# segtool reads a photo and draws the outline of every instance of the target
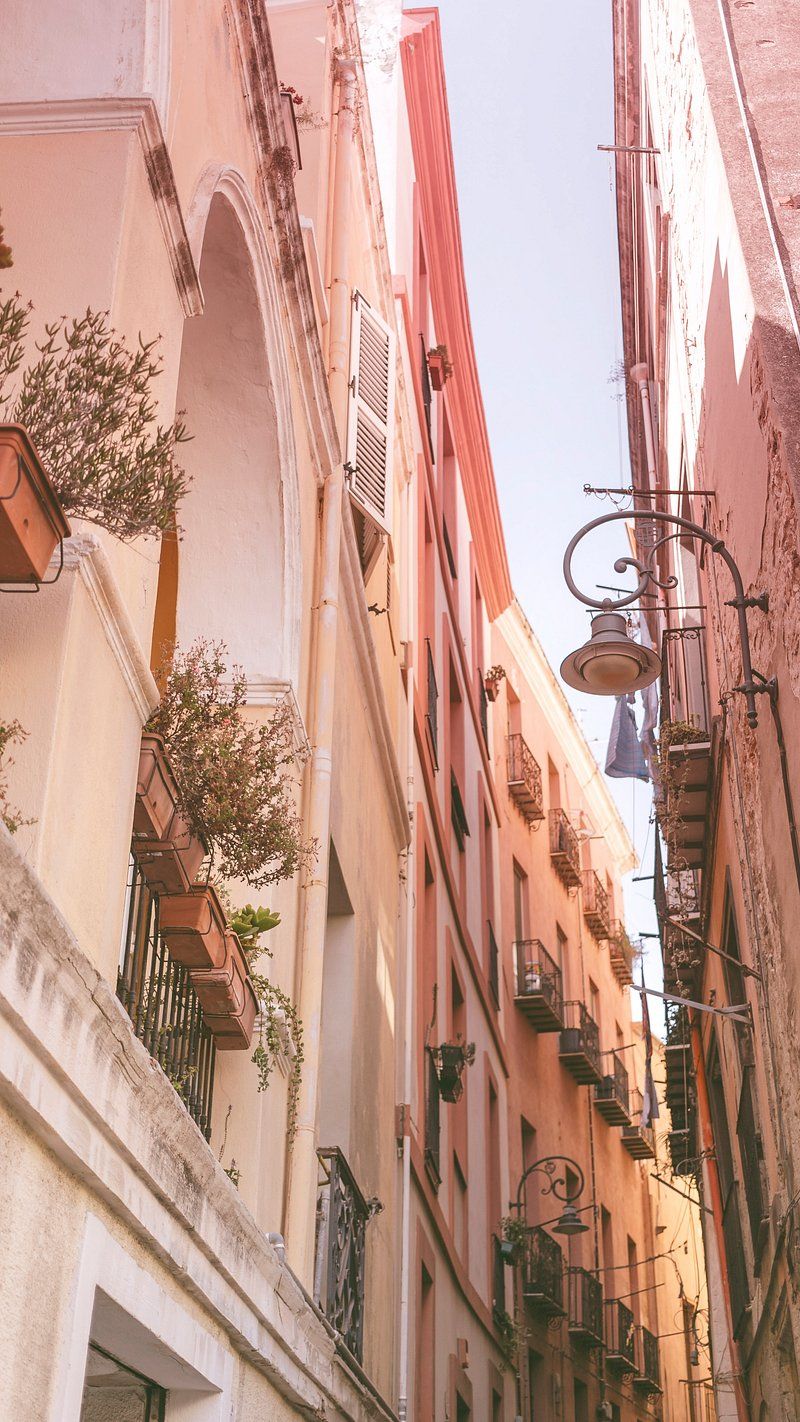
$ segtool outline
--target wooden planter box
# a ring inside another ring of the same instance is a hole
[[[225,959],[220,967],[201,970],[190,969],[190,976],[201,1005],[205,1022],[213,1034],[218,1048],[230,1050],[247,1048],[251,1042],[258,1010],[258,1001],[238,937],[229,931],[225,933]]]
[[[436,392],[441,392],[451,373],[451,369],[444,356],[441,352],[430,350],[427,355],[427,362],[431,385]]]
[[[218,969],[224,966],[227,956],[225,916],[216,893],[212,887],[193,886],[188,893],[161,896],[159,902],[159,930],[167,945],[172,959],[189,969]]]
[[[43,580],[52,556],[59,542],[70,535],[70,527],[37,453],[24,428],[17,425],[0,425],[0,583],[35,584]]]
[[[136,857],[144,878],[153,891],[162,894],[187,894],[208,852],[204,841],[193,833],[184,817],[176,807],[178,790],[162,738],[147,732],[142,738],[139,763],[133,827],[133,840]]]

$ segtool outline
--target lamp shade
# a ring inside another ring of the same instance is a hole
[[[564,1235],[575,1235],[587,1231],[590,1227],[580,1219],[574,1205],[566,1203],[559,1219],[552,1227],[552,1233]]]
[[[590,640],[563,660],[560,670],[562,679],[576,689],[597,695],[620,696],[649,685],[660,675],[661,661],[654,650],[633,641],[628,634],[626,620],[623,614],[609,611],[600,613],[592,618]]]

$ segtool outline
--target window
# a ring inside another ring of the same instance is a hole
[[[707,1074],[715,1153],[723,1206],[723,1232],[729,1277],[734,1331],[736,1337],[741,1331],[749,1304],[749,1286],[745,1264],[737,1183],[734,1177],[733,1156],[725,1093],[716,1041],[714,1039],[707,1064]]]
[[[442,442],[441,498],[442,506],[441,512],[443,541],[450,575],[454,579],[458,577],[457,556],[457,466],[454,448],[446,416],[443,423]]]
[[[562,999],[566,1001],[569,997],[568,983],[569,975],[569,963],[568,940],[560,925],[556,925],[556,963],[561,972],[562,992]]]
[[[458,1255],[465,1264],[468,1262],[468,1202],[467,1183],[462,1171],[457,1153],[453,1152],[454,1189],[453,1196],[453,1235]]]
[[[88,1352],[80,1422],[109,1422],[109,1419],[120,1418],[127,1422],[164,1422],[167,1395],[164,1389],[127,1366],[91,1341]]]
[[[515,941],[519,943],[527,941],[529,937],[529,916],[528,877],[516,861],[513,861],[514,920]]]
[[[600,995],[597,985],[589,978],[588,989],[588,1010],[596,1025],[600,1028]]]
[[[417,1360],[417,1393],[415,1415],[418,1422],[434,1422],[435,1412],[435,1302],[433,1277],[423,1263],[420,1267],[419,1286],[419,1305],[418,1320],[419,1336]]]
[[[588,1390],[586,1384],[576,1378],[573,1385],[574,1391],[574,1416],[575,1422],[589,1422]]]
[[[524,1118],[520,1117],[521,1131],[522,1173],[537,1161],[537,1134],[535,1128]],[[523,1205],[526,1222],[531,1225],[536,1222],[536,1202],[539,1192],[535,1189],[536,1176],[530,1176],[523,1189]]]
[[[548,755],[548,761],[547,765],[548,773],[548,781],[549,805],[551,809],[561,808],[561,794],[559,773],[552,759]]]
[[[451,822],[459,852],[463,853],[465,849],[465,841],[470,832],[461,793],[455,772],[451,769]]]

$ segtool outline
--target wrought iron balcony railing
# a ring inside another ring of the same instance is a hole
[[[581,1267],[570,1267],[568,1271],[568,1289],[569,1295],[568,1318],[568,1327],[570,1335],[577,1341],[583,1342],[591,1346],[603,1343],[603,1304],[602,1287],[598,1278]]]
[[[438,752],[438,690],[435,671],[435,664],[430,639],[426,638],[427,693],[426,708],[426,718],[434,767],[439,769]]]
[[[481,729],[487,753],[490,753],[488,718],[488,697],[484,680],[483,674],[479,675],[479,709]]]
[[[499,949],[490,919],[487,923],[488,939],[489,961],[488,981],[489,987],[495,1007],[499,1009],[500,1005],[500,983],[499,960]]]
[[[659,1352],[657,1339],[645,1326],[640,1326],[638,1330],[636,1366],[637,1364],[637,1374],[634,1378],[634,1386],[652,1394],[661,1393]]]
[[[515,943],[516,1003],[539,1032],[560,1031],[564,1024],[562,972],[538,940],[527,940]]]
[[[702,868],[705,862],[707,830],[713,778],[712,753],[712,728],[706,685],[702,627],[667,629],[662,640],[661,727],[659,735],[660,777],[659,817],[668,846],[671,868]]]
[[[643,1102],[641,1092],[635,1087],[630,1094],[630,1110],[631,1120],[629,1125],[622,1126],[622,1142],[624,1147],[634,1159],[653,1159],[655,1155],[655,1140],[653,1128],[649,1126],[642,1126],[641,1119]]]
[[[636,1331],[633,1311],[623,1301],[614,1299],[604,1301],[605,1329],[606,1365],[616,1371],[633,1373],[636,1366]]]
[[[633,975],[634,946],[630,939],[624,924],[618,920],[614,920],[611,925],[611,929],[608,942],[611,967],[617,980],[622,987],[632,984]]]
[[[583,914],[585,922],[594,936],[600,940],[609,939],[611,931],[611,916],[609,898],[605,887],[595,871],[589,869],[582,872]]]
[[[337,1148],[317,1150],[321,1176],[318,1183],[314,1288],[315,1301],[356,1359],[362,1362],[365,1289],[365,1243],[366,1227],[371,1211],[358,1186],[343,1153]]]
[[[134,1031],[169,1079],[187,1111],[207,1139],[210,1135],[215,1058],[215,1040],[205,1023],[201,1006],[187,969],[173,960],[159,930],[159,898],[148,886],[132,854],[128,886],[127,909],[121,960],[118,972],[117,995],[132,1020]]]
[[[580,1084],[599,1084],[603,1078],[599,1040],[599,1028],[583,1004],[577,1000],[564,1003],[564,1026],[560,1034],[559,1055],[562,1062]]]
[[[440,1139],[440,1088],[435,1056],[431,1048],[426,1048],[426,1068],[424,1151],[425,1164],[436,1190],[441,1182]]]
[[[530,823],[544,819],[542,780],[541,769],[521,734],[517,733],[507,736],[507,779],[509,792],[526,820]]]
[[[527,1303],[533,1308],[550,1317],[564,1316],[564,1264],[562,1251],[558,1243],[543,1228],[536,1226],[528,1231],[523,1248],[522,1265],[522,1289]]]
[[[551,862],[557,873],[567,888],[575,888],[581,884],[581,864],[580,841],[568,817],[561,808],[551,809],[549,817],[550,853]]]
[[[630,1123],[629,1087],[627,1070],[616,1053],[610,1053],[611,1070],[595,1088],[595,1104],[599,1112],[610,1125],[623,1126]]]

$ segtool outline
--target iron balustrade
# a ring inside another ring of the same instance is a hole
[[[211,1130],[211,1117],[216,1049],[213,1037],[205,1023],[201,1006],[186,968],[173,960],[159,930],[159,897],[147,886],[135,857],[131,855],[125,925],[116,993],[132,1021],[134,1032],[167,1076],[192,1119],[208,1140]]]
[[[577,887],[581,881],[581,863],[580,842],[577,834],[565,812],[559,808],[550,809],[549,820],[549,846],[551,861],[559,876],[568,888]]]
[[[441,1181],[440,1142],[440,1094],[439,1081],[434,1053],[430,1048],[426,1048],[425,1130],[424,1134],[425,1142],[424,1153],[426,1165],[437,1189]]]
[[[703,625],[667,629],[662,636],[661,710],[661,721],[687,724],[710,735],[711,727],[705,666],[704,635],[705,629]]]
[[[427,663],[427,686],[426,719],[430,737],[432,755],[435,768],[439,769],[438,752],[438,690],[435,671],[435,664],[430,639],[426,637]]]
[[[563,992],[561,971],[539,940],[526,940],[515,944],[516,960],[516,991],[518,999],[541,999],[544,1006],[559,1024],[563,1024]]]
[[[488,982],[491,994],[496,1008],[500,1007],[499,950],[491,921],[487,919],[489,962]]]
[[[599,1102],[605,1101],[618,1107],[625,1117],[629,1118],[630,1113],[629,1098],[629,1081],[627,1071],[620,1058],[616,1053],[611,1053],[612,1070],[604,1076],[603,1080],[595,1089],[595,1099]]]
[[[541,769],[520,732],[507,737],[507,784],[512,797],[526,820],[530,823],[544,818],[542,779]]]
[[[568,1059],[567,1064],[578,1080],[584,1083],[601,1080],[604,1074],[602,1070],[598,1026],[582,1002],[574,1000],[564,1003],[564,1026],[560,1034],[559,1051],[560,1057]]]
[[[532,1305],[538,1305],[554,1313],[563,1313],[564,1295],[564,1270],[563,1255],[560,1245],[541,1227],[535,1225],[526,1232],[521,1263],[523,1293]]]
[[[356,1359],[362,1362],[365,1289],[365,1245],[366,1227],[371,1211],[360,1190],[344,1155],[338,1147],[316,1151],[322,1172],[318,1183],[314,1293],[315,1301]]]
[[[588,927],[597,939],[607,939],[611,932],[611,917],[608,893],[595,870],[587,869],[582,873],[583,907],[583,915]]]
[[[632,1370],[636,1364],[636,1332],[634,1314],[625,1302],[614,1299],[605,1301],[604,1307],[605,1315],[605,1338],[607,1363],[613,1366],[622,1367],[629,1365]]]
[[[505,1280],[505,1267],[500,1238],[493,1234],[492,1239],[492,1312],[495,1323],[499,1322],[504,1316],[506,1312]]]
[[[623,986],[629,985],[633,979],[633,969],[634,947],[623,922],[613,919],[608,942],[611,966],[617,981]]]
[[[573,1266],[568,1269],[568,1325],[570,1333],[589,1342],[603,1343],[603,1302],[602,1287],[598,1278],[581,1267]]]
[[[485,685],[483,674],[479,674],[479,709],[481,729],[487,753],[490,753],[488,721],[488,697]]]
[[[634,1379],[635,1385],[647,1388],[653,1392],[660,1391],[660,1368],[658,1340],[646,1327],[640,1326],[638,1331],[639,1335],[639,1345],[637,1363],[639,1377]]]

